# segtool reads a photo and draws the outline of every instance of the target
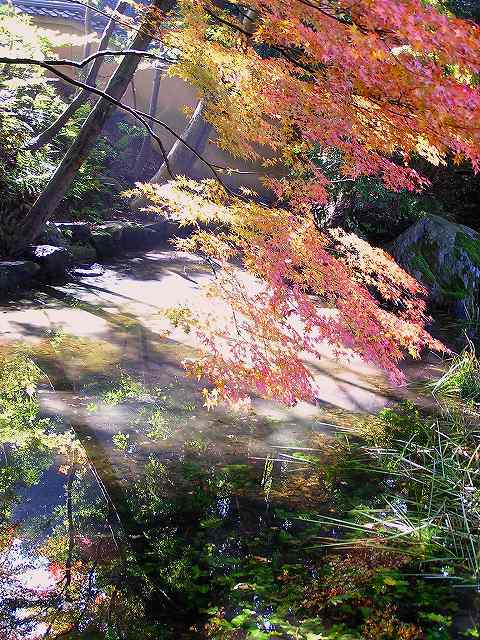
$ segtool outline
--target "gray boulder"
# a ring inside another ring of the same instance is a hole
[[[430,293],[430,302],[435,306],[448,308],[458,315],[464,315],[466,307],[478,300],[480,281],[480,235],[469,227],[453,223],[439,216],[427,215],[400,235],[388,248],[398,263],[424,285]]]
[[[69,239],[64,235],[59,227],[56,223],[50,222],[46,222],[43,231],[37,239],[38,245],[48,245],[57,247],[68,248],[70,243]]]
[[[70,248],[71,260],[73,264],[91,264],[97,261],[97,253],[94,247],[90,244],[73,244]]]
[[[129,225],[123,229],[123,245],[126,250],[148,249],[160,246],[175,236],[181,235],[187,229],[187,234],[191,234],[191,228],[180,229],[178,224],[165,220],[140,226],[138,225]]]
[[[40,266],[39,277],[45,281],[55,281],[65,279],[67,267],[71,259],[71,253],[64,248],[47,245],[33,245],[29,251],[29,258]]]
[[[116,221],[105,223],[95,228],[92,232],[91,241],[97,252],[99,258],[104,259],[112,257],[122,253],[122,251],[136,251],[155,247],[161,244],[174,235],[176,230],[178,230],[178,226],[166,221],[145,225],[129,222]]]
[[[162,241],[162,237],[157,231],[146,226],[144,229],[143,238],[142,240],[144,249],[148,249],[153,248],[159,245]]]
[[[192,230],[188,227],[179,227],[178,223],[165,219],[160,220],[160,221],[146,225],[145,228],[156,233],[156,243],[163,243],[176,236],[183,237],[191,234]]]
[[[133,251],[144,249],[147,245],[148,241],[144,226],[143,225],[126,223],[123,227],[122,232],[122,246],[124,250]]]
[[[0,297],[3,297],[7,294],[21,287],[29,285],[40,269],[39,265],[31,261],[25,260],[20,260],[16,261],[4,261],[0,262]]]

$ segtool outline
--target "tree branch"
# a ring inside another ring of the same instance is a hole
[[[220,177],[217,170],[229,171],[228,167],[220,167],[211,163],[200,154],[174,131],[169,125],[155,117],[145,112],[133,108],[125,104],[96,87],[91,86],[68,76],[45,61],[29,58],[20,58],[0,57],[0,63],[13,64],[35,65],[44,68],[68,83],[91,92],[106,100],[130,114],[136,119],[142,123],[154,140],[158,143],[169,174],[173,178],[173,174],[169,165],[167,155],[163,143],[146,121],[148,119],[157,124],[173,135],[177,139],[186,147],[202,162],[209,168],[215,178],[228,194],[239,198],[238,194],[234,194],[228,186],[223,181]],[[121,51],[116,53],[121,56]],[[136,51],[134,55],[140,55]]]
[[[282,56],[292,64],[310,73],[314,73],[315,69],[309,65],[302,63],[291,55],[283,48],[278,45],[266,42],[267,46],[281,54]],[[212,11],[204,7],[204,11],[212,18],[218,22],[228,27],[237,31],[248,38],[251,38],[252,33],[239,25],[232,23],[216,14]]]
[[[122,50],[106,50],[98,51],[79,61],[75,61],[70,59],[46,59],[42,62],[51,66],[68,66],[81,69],[88,65],[91,62],[102,56],[117,56],[136,55],[152,59],[163,62],[171,62],[156,54],[144,51],[130,49]],[[4,62],[8,65],[7,58],[1,58],[0,62]],[[20,60],[19,58],[14,58],[15,61]],[[26,63],[30,64],[31,62]]]
[[[82,6],[91,10],[109,19],[113,18],[111,14],[96,7],[88,5],[88,3],[80,0],[66,0],[66,1],[76,5]],[[154,34],[149,32],[144,29],[138,28],[133,25],[130,21],[124,21],[115,19],[116,22],[125,28],[127,28],[137,33],[145,32],[149,35],[151,35],[152,39],[157,39]]]
[[[48,128],[43,131],[28,142],[26,148],[32,150],[37,150],[52,141],[55,136],[59,133],[70,119],[83,104],[88,100],[90,93],[85,90],[80,90],[71,102],[66,106],[64,110]],[[102,51],[108,48],[109,42],[115,27],[115,23],[112,17],[103,31],[98,50]],[[98,58],[91,66],[85,81],[86,84],[96,86],[97,77],[103,62],[103,58]],[[121,16],[129,4],[124,0],[118,0],[114,13]]]

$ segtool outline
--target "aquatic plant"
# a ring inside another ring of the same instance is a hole
[[[443,399],[457,399],[475,401],[480,400],[480,363],[476,355],[474,344],[469,339],[467,346],[461,353],[454,356],[449,360],[448,368],[441,377],[428,385],[426,386],[436,398]]]
[[[368,434],[364,422],[359,430],[364,440],[352,444],[349,438],[344,438],[341,446],[350,457],[351,465],[377,477],[377,504],[360,504],[346,515],[334,517],[323,515],[317,521],[319,525],[342,530],[346,536],[327,540],[327,545],[342,548],[368,547],[390,549],[407,556],[417,563],[422,573],[449,578],[463,585],[480,585],[480,430],[470,414],[451,407],[437,415],[423,416],[413,404],[407,403],[395,409],[382,412],[373,422],[372,435]]]

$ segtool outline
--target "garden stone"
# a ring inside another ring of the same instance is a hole
[[[53,281],[65,279],[66,270],[71,258],[71,253],[64,248],[47,245],[39,245],[30,247],[29,256],[33,262],[37,263],[40,267],[40,271],[39,275],[42,280],[47,281]]]
[[[88,244],[73,244],[70,249],[72,257],[72,264],[90,264],[94,263],[97,259],[97,253],[95,249],[92,245]]]
[[[98,226],[92,233],[92,243],[95,248],[99,258],[104,259],[109,258],[121,253],[122,247],[122,239],[123,225],[120,223],[112,223]]]
[[[44,229],[40,235],[37,239],[38,245],[48,245],[56,247],[68,248],[70,244],[68,237],[65,236],[57,224],[51,222],[47,222],[44,227]]]
[[[157,230],[150,227],[149,225],[144,228],[144,247],[148,249],[153,248],[162,244],[165,240],[164,234]]]
[[[156,232],[158,242],[165,242],[175,236],[178,236],[182,237],[191,233],[191,229],[187,227],[180,228],[177,222],[173,222],[165,219],[154,223],[147,225],[147,229],[151,230]]]
[[[122,239],[125,250],[136,250],[153,248],[162,244],[177,235],[181,235],[178,224],[165,220],[145,225],[125,225]],[[186,228],[189,234],[192,231]]]
[[[55,224],[64,236],[70,239],[71,243],[76,244],[87,244],[91,242],[92,236],[91,230],[89,224],[85,222],[61,222]]]
[[[89,265],[81,265],[73,270],[73,275],[80,277],[95,277],[103,275],[105,273],[105,269],[100,265],[96,263]]]
[[[122,245],[123,249],[133,251],[142,249],[146,247],[147,239],[147,235],[142,225],[125,224],[122,231]]]
[[[22,286],[29,285],[32,280],[40,269],[39,265],[34,262],[26,260],[20,260],[16,261],[0,261],[0,295],[2,298],[5,294],[9,293]]]
[[[424,285],[429,292],[429,298],[432,306],[447,308],[457,316],[463,317],[471,304],[478,300],[480,281],[480,235],[469,227],[451,222],[439,216],[427,215],[399,236],[388,249],[402,267]]]

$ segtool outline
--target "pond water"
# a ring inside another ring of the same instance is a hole
[[[320,456],[319,447],[338,425],[348,426],[357,412],[372,412],[397,399],[399,392],[391,392],[379,372],[354,361],[341,367],[326,350],[324,360],[312,364],[324,391],[315,406],[302,404],[292,410],[257,400],[251,413],[244,415],[221,410],[207,412],[202,405],[201,386],[183,376],[181,362],[195,347],[189,336],[177,331],[167,338],[160,308],[177,303],[202,304],[197,288],[210,275],[200,260],[164,249],[117,262],[95,277],[84,277],[65,286],[49,287],[0,309],[2,350],[28,352],[44,373],[38,393],[39,405],[26,419],[33,427],[20,435],[7,429],[1,433],[0,470],[0,506],[4,521],[0,528],[0,637],[8,640],[42,638],[203,638],[205,614],[217,605],[216,598],[227,579],[239,590],[251,588],[244,558],[249,558],[251,574],[257,577],[279,553],[285,566],[299,563],[314,576],[316,563],[298,552],[298,540],[309,542],[310,531],[298,517],[327,506],[327,498],[309,454]],[[262,607],[260,588],[251,605]]]

